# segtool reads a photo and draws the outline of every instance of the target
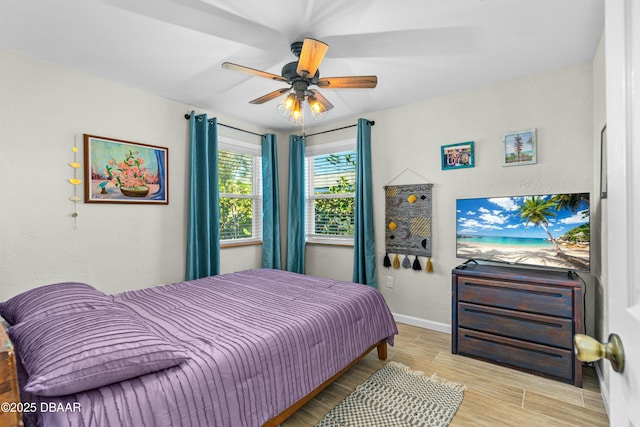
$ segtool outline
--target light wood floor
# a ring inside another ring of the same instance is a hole
[[[429,376],[435,373],[442,378],[464,384],[468,387],[461,405],[452,421],[451,426],[609,426],[608,420],[595,373],[589,368],[584,370],[582,388],[465,357],[451,354],[450,335],[403,324],[398,324],[399,334],[396,338],[394,347],[389,347],[388,359],[402,363]],[[283,427],[312,426],[354,389],[385,363],[378,360],[375,349],[350,370],[282,424]]]

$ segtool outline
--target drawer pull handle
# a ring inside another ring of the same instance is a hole
[[[465,308],[464,311],[468,313],[486,314],[497,317],[502,317],[507,319],[511,319],[519,321],[533,324],[537,324],[542,326],[546,326],[559,329],[563,329],[563,325],[556,323],[546,322],[538,320],[526,319],[521,317],[508,315],[499,313],[487,312],[482,310]]]
[[[529,294],[536,294],[556,298],[562,298],[563,296],[562,294],[558,293],[547,292],[530,290],[519,289],[509,288],[504,288],[490,285],[468,282],[464,282],[463,285],[469,287],[477,287],[484,288],[497,289],[503,292],[513,292]]]
[[[492,344],[496,344],[505,347],[509,347],[534,353],[543,354],[541,355],[552,357],[559,359],[563,359],[563,356],[559,354],[544,351],[536,349],[529,348],[512,344],[501,342],[496,341],[471,335],[465,333],[465,337],[473,340],[484,341]]]

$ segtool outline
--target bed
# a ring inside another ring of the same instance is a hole
[[[73,283],[55,284],[29,291],[0,304],[0,314],[12,324],[7,331],[16,349],[25,424],[47,426],[247,426],[277,425],[371,350],[378,348],[378,357],[386,358],[386,344],[392,344],[397,329],[389,309],[378,291],[367,286],[270,269],[255,269],[106,296],[87,284]]]

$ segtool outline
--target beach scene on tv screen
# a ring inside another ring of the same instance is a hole
[[[460,199],[456,203],[456,210],[457,257],[507,263],[585,271],[589,270],[590,254],[589,193],[576,193],[572,194],[540,195],[512,197]]]

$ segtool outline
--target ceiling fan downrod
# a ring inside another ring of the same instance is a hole
[[[303,41],[295,41],[297,42],[293,42],[290,46],[291,51],[295,56],[299,58],[300,56],[301,50],[302,52]]]

